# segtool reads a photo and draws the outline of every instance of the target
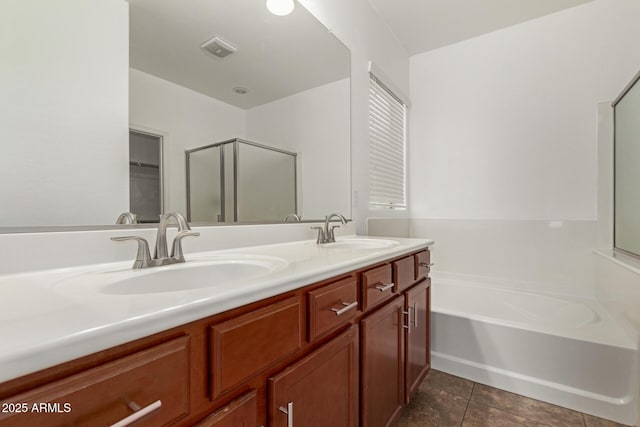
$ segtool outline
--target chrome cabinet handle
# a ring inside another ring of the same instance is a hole
[[[161,400],[158,400],[141,409],[135,402],[131,402],[127,405],[135,412],[127,417],[111,425],[110,427],[125,427],[144,417],[150,413],[158,409],[162,406]]]
[[[357,307],[358,305],[358,301],[355,301],[351,303],[344,302],[341,304],[345,307],[339,308],[331,308],[331,311],[335,312],[337,316],[341,315],[350,310]]]
[[[279,407],[279,411],[287,415],[287,427],[293,427],[293,402],[288,402],[287,404],[287,408],[285,408],[281,406]]]
[[[418,266],[419,265],[421,267],[429,268],[435,264],[436,263],[431,262],[429,263],[423,262],[419,262]]]
[[[386,284],[382,284],[375,287],[377,289],[381,292],[384,292],[394,287],[395,285],[392,281],[391,283],[384,285]]]
[[[406,315],[407,323],[409,323],[409,319],[410,311],[406,311],[403,310],[402,312],[403,316],[402,324],[402,328],[407,329],[407,333],[409,334],[411,333],[409,325],[405,324],[404,320]],[[409,307],[409,310],[412,308],[410,307]]]
[[[417,304],[418,303],[414,302],[413,307],[409,307],[412,308],[414,312],[413,319],[411,322],[415,328],[418,328],[418,319]]]

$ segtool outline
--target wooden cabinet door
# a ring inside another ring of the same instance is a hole
[[[214,413],[203,420],[194,425],[194,427],[253,427],[257,426],[257,393],[254,388],[248,392],[235,399],[228,404],[219,409]]]
[[[355,325],[331,341],[277,375],[268,380],[268,425],[274,427],[324,427],[331,426],[358,427],[358,373],[358,327]]]
[[[430,279],[427,279],[405,293],[405,309],[408,314],[409,320],[409,328],[407,329],[406,350],[406,403],[408,403],[410,396],[418,386],[430,368]]]
[[[369,427],[387,426],[391,423],[404,403],[404,323],[406,317],[403,313],[405,298],[398,296],[389,303],[365,318],[361,322],[361,381],[362,385],[361,413],[362,425]]]

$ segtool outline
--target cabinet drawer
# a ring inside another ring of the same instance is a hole
[[[125,419],[139,418],[135,426],[159,426],[166,425],[188,414],[189,410],[189,337],[184,336],[139,352],[6,399],[2,404],[27,404],[27,413],[0,413],[0,426],[56,426],[63,425],[88,426],[111,425]]]
[[[194,427],[218,427],[257,426],[257,394],[255,389],[252,390],[242,395],[216,411],[205,419],[195,424]]]
[[[301,330],[302,316],[300,299],[296,296],[215,325],[210,327],[210,353],[211,357],[209,370],[212,387],[212,399],[240,384],[265,368],[298,351],[301,347]]]
[[[416,280],[419,280],[428,276],[430,269],[431,264],[430,261],[430,251],[426,250],[413,255],[415,256],[416,274]]]
[[[362,288],[362,292],[363,312],[381,303],[391,297],[395,287],[392,280],[392,272],[391,265],[386,264],[376,268],[363,272],[361,276]]]
[[[353,276],[312,291],[308,293],[309,321],[309,341],[311,342],[316,338],[336,328],[354,318],[358,312],[357,283],[357,279]]]
[[[395,291],[400,292],[405,289],[411,285],[415,282],[415,263],[414,256],[410,256],[392,262],[393,268],[393,275],[394,281],[397,287]]]

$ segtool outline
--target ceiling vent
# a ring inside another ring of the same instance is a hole
[[[201,44],[201,47],[207,51],[220,58],[223,58],[237,51],[237,48],[232,45],[228,42],[217,36],[216,36]]]

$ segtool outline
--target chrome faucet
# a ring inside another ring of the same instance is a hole
[[[122,212],[118,217],[116,221],[116,224],[136,224],[137,220],[136,215],[130,212]]]
[[[178,263],[185,262],[182,246],[182,239],[186,237],[195,236],[199,236],[200,232],[193,232],[184,217],[180,214],[176,212],[170,212],[160,216],[160,220],[156,237],[155,253],[153,258],[150,257],[149,245],[146,239],[138,236],[132,236],[112,237],[111,240],[119,242],[133,240],[138,243],[138,249],[136,259],[133,266],[134,269],[153,267]],[[173,241],[171,254],[168,253],[166,232],[171,219],[176,220],[178,227],[178,232]]]
[[[302,218],[298,215],[294,213],[289,213],[291,214],[287,214],[283,219],[283,222],[288,222],[289,218],[294,218],[292,219],[296,222],[300,222]]]
[[[333,213],[325,217],[324,227],[310,227],[318,230],[318,236],[316,241],[318,244],[335,242],[335,236],[334,229],[340,227],[339,225],[331,226],[330,225],[331,220],[336,217],[340,220],[342,224],[347,224],[348,220],[341,214],[337,213]]]

